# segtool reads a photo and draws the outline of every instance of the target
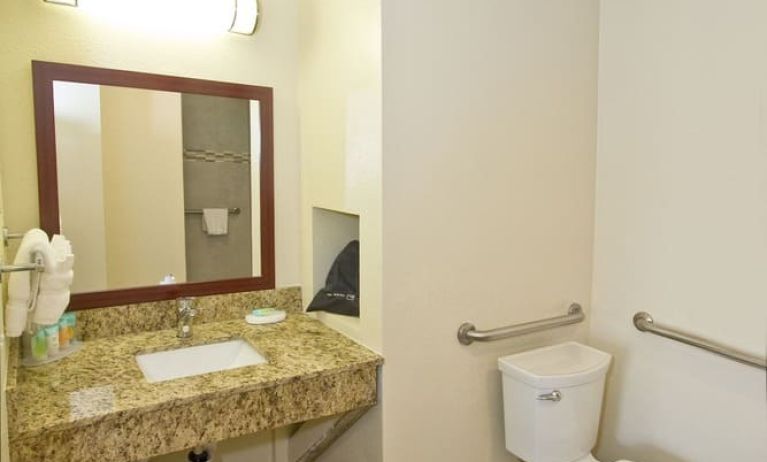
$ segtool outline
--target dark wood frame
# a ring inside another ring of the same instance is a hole
[[[53,81],[64,81],[185,93],[190,93],[258,100],[260,104],[261,139],[260,196],[261,230],[261,275],[256,277],[141,287],[73,294],[71,298],[70,309],[75,310],[142,302],[172,299],[182,296],[192,296],[269,289],[273,289],[275,285],[274,180],[273,171],[273,93],[272,88],[187,78],[47,62],[32,61],[37,152],[40,225],[43,230],[50,234],[60,233],[60,227],[54,114]]]

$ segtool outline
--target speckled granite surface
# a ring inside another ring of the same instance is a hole
[[[79,337],[85,340],[90,340],[142,332],[174,328],[176,321],[176,300],[169,300],[110,307],[90,309],[77,311]],[[297,286],[270,290],[212,295],[197,297],[196,306],[198,314],[194,322],[196,324],[242,318],[245,314],[258,307],[276,307],[292,313],[302,313],[301,289]]]
[[[19,369],[16,384],[10,384],[9,401],[12,462],[63,462],[130,461],[187,448],[203,442],[215,441],[343,412],[376,403],[376,371],[383,358],[307,316],[296,313],[280,324],[252,326],[238,320],[207,323],[195,326],[194,336],[187,340],[176,339],[174,330],[155,331],[85,342],[82,350],[54,364],[32,369]],[[147,383],[134,358],[135,354],[232,339],[243,338],[269,360],[265,364],[157,383]]]

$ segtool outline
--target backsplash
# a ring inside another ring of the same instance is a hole
[[[99,308],[77,311],[77,318],[79,337],[83,340],[91,340],[135,333],[175,328],[177,320],[175,299],[162,301]],[[285,310],[290,313],[302,313],[301,287],[290,287],[270,290],[234,293],[197,297],[196,304],[197,315],[194,321],[195,324],[242,318],[252,309],[258,307],[273,307]]]

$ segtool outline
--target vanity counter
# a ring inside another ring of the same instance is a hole
[[[14,383],[9,383],[10,443],[13,462],[102,461],[132,461],[263,430],[345,412],[376,403],[376,376],[381,357],[306,315],[292,314],[282,323],[266,325],[248,325],[242,319],[196,325],[191,339],[178,339],[175,330],[165,330],[87,341],[81,350],[56,363],[30,369],[18,368]],[[268,363],[155,383],[146,382],[135,359],[136,354],[223,341],[241,337],[268,359]]]

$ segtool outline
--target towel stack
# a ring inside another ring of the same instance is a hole
[[[28,314],[33,313],[32,321],[41,325],[55,324],[68,306],[70,298],[70,288],[73,278],[74,257],[70,243],[63,235],[56,235],[49,241],[47,233],[39,229],[32,229],[25,234],[13,263],[19,265],[31,263],[36,255],[42,256],[44,271],[39,274],[40,280],[36,306],[30,306],[33,298],[31,279],[39,276],[32,272],[21,272],[11,273],[8,285],[8,303],[6,309],[6,334],[10,337],[19,337],[26,327]]]

